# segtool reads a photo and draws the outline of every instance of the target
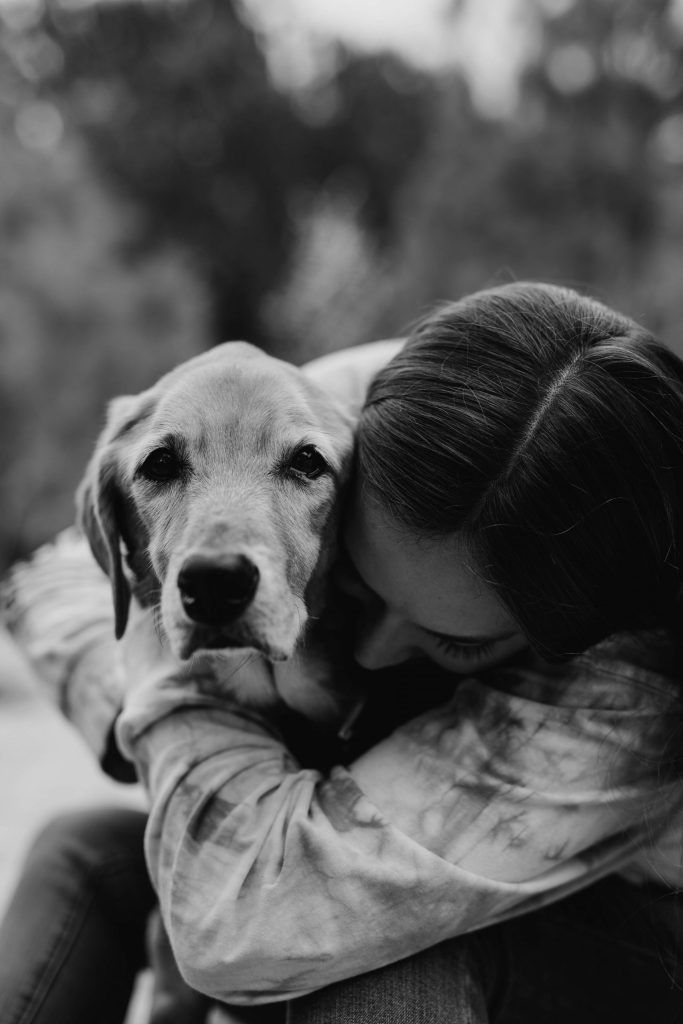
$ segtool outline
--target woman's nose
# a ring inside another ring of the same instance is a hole
[[[354,658],[361,667],[371,670],[376,670],[389,667],[407,660],[415,653],[407,632],[409,625],[400,617],[384,611],[368,618],[359,626],[355,641]]]

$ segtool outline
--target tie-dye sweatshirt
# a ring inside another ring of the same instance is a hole
[[[683,789],[677,773],[681,744],[680,669],[674,645],[664,633],[613,637],[566,664],[551,666],[528,653],[497,669],[453,682],[450,692],[349,761],[326,770],[300,767],[274,724],[257,714],[200,693],[170,661],[162,664],[131,690],[117,728],[120,745],[135,763],[149,795],[150,815],[146,841],[148,863],[177,958],[190,983],[220,1000],[246,1003],[290,998],[402,958],[439,941],[534,909],[568,894],[613,871],[680,885]],[[63,550],[92,588],[89,599],[57,606],[53,596],[40,612],[42,639],[24,599],[23,641],[62,681],[62,699],[93,742],[108,713],[100,706],[83,715],[83,692],[94,693],[97,675],[116,676],[115,654],[102,643],[106,589],[68,538]],[[385,345],[322,361],[313,371],[358,406],[369,370],[393,350]],[[408,684],[417,692],[428,685],[427,670],[415,666]],[[242,671],[259,671],[253,662]]]

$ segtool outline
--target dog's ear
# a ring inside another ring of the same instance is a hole
[[[115,633],[117,640],[122,637],[126,627],[131,597],[131,590],[124,571],[121,547],[124,509],[126,505],[117,442],[140,421],[149,405],[141,401],[142,396],[127,396],[113,400],[109,407],[107,423],[87,468],[76,495],[78,521],[88,540],[95,559],[109,577],[111,583],[115,617]]]

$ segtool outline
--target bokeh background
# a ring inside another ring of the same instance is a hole
[[[642,320],[683,355],[683,0],[99,0],[0,0],[0,572],[73,519],[73,494],[112,395],[143,389],[171,365],[223,339],[245,338],[298,363],[340,347],[400,333],[434,302],[502,281],[531,277],[578,286]],[[36,693],[36,680],[0,629],[0,915],[35,829],[58,810],[90,802],[139,800],[106,782],[75,734]],[[144,987],[131,1011],[129,1024],[145,1020]]]
[[[111,395],[143,388],[172,364],[218,341],[243,337],[297,363],[338,347],[400,333],[433,302],[504,280],[531,276],[584,288],[641,319],[683,352],[683,204],[683,1],[675,0],[316,0],[0,0],[0,569],[73,519],[73,493]]]

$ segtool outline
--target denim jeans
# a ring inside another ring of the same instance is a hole
[[[490,1020],[487,1006],[490,988],[486,972],[482,972],[482,962],[466,939],[451,943],[444,943],[388,967],[333,986],[292,1002],[288,1008],[286,1024],[348,1024],[365,1021],[380,1024],[481,1024]]]
[[[334,986],[290,1004],[288,1024],[537,1024],[680,1024],[683,1020],[683,897],[656,886],[639,887],[613,877],[595,884],[581,893],[535,913],[442,944],[399,963]]]
[[[441,944],[398,963],[333,986],[285,1005],[232,1011],[234,1021],[298,1024],[563,1024],[681,1024],[683,1012],[683,897],[655,886],[637,887],[614,877],[594,885],[582,893],[530,915]],[[146,964],[145,929],[155,898],[147,876],[142,849],[145,816],[138,811],[105,809],[61,816],[40,835],[28,855],[22,876],[0,929],[0,1024],[121,1024],[137,973]]]
[[[124,1019],[137,973],[146,965],[145,924],[156,901],[144,864],[142,837],[146,818],[143,813],[126,809],[107,809],[63,815],[39,835],[28,855],[24,869],[0,929],[0,1024],[119,1024]]]

